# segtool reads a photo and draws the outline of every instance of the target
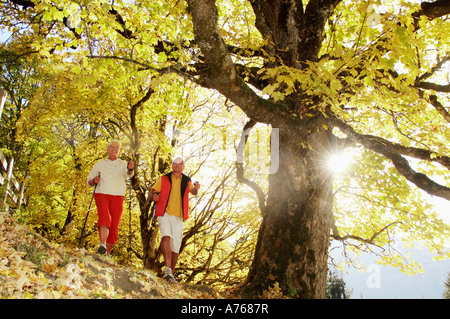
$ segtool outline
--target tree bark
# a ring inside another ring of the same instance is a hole
[[[326,150],[324,145],[330,145],[330,132],[323,130],[308,137],[305,141],[312,148],[299,149],[289,136],[280,134],[279,170],[269,177],[269,188],[267,205],[259,234],[253,263],[246,282],[241,290],[242,297],[255,298],[260,297],[262,292],[272,287],[277,281],[284,294],[291,297],[310,298],[324,298],[325,294],[327,267],[327,252],[330,240],[330,236],[332,201],[332,177],[323,167]]]

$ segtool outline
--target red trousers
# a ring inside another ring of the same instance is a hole
[[[108,243],[116,244],[117,242],[119,225],[123,211],[124,196],[116,196],[98,193],[97,192],[94,196],[98,214],[98,226],[107,226],[109,229],[109,234],[107,240]]]

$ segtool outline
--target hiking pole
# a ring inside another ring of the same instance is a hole
[[[132,193],[132,176],[131,176],[128,178],[129,182],[129,245],[127,251],[128,251],[128,255],[129,261],[131,260],[132,244],[132,231],[131,227],[132,219],[131,207]],[[135,168],[131,169],[129,167],[130,162],[132,162],[130,159],[127,164],[128,173],[130,176],[134,169]]]
[[[156,200],[154,203],[153,211],[150,223],[150,229],[152,226],[153,220],[155,215],[156,209],[156,202],[157,204]],[[157,193],[158,195],[160,194],[158,193]]]
[[[131,177],[129,179],[129,239],[128,256],[130,261],[131,259],[131,245],[132,241],[131,224],[131,218],[132,220],[131,211],[131,194],[132,190]]]
[[[195,210],[195,214],[198,215],[197,212],[198,214],[197,210],[198,200],[197,193],[198,195],[198,189],[195,195],[196,201]]]
[[[80,235],[78,246],[79,248],[80,246],[84,232],[86,224],[89,214],[91,207],[95,192],[96,188],[98,184],[95,184],[93,192],[91,197],[90,202],[84,223],[81,234]],[[100,177],[100,172],[98,176]]]
[[[198,199],[197,194],[198,194],[198,190],[197,188],[195,196],[196,200],[195,207],[195,218],[194,227],[196,227],[198,215],[197,207],[198,203]],[[195,230],[194,235],[194,257],[196,254],[196,233],[197,233]]]

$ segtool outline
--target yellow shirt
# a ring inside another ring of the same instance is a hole
[[[171,181],[172,179],[171,189],[169,199],[165,211],[170,215],[179,217],[183,219],[183,214],[181,194],[181,185],[182,177],[177,178],[172,174]],[[161,182],[162,178],[160,177],[152,187],[153,190],[160,192],[161,190]],[[190,191],[195,187],[189,181],[188,186]]]

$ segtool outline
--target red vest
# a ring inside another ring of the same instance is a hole
[[[163,216],[165,212],[169,198],[172,184],[171,179],[171,173],[163,175],[161,179],[161,190],[159,199],[156,205],[155,217]],[[189,211],[189,189],[188,185],[191,180],[189,177],[183,174],[181,184],[181,194],[180,194],[182,201],[183,217],[184,221],[188,219]]]

